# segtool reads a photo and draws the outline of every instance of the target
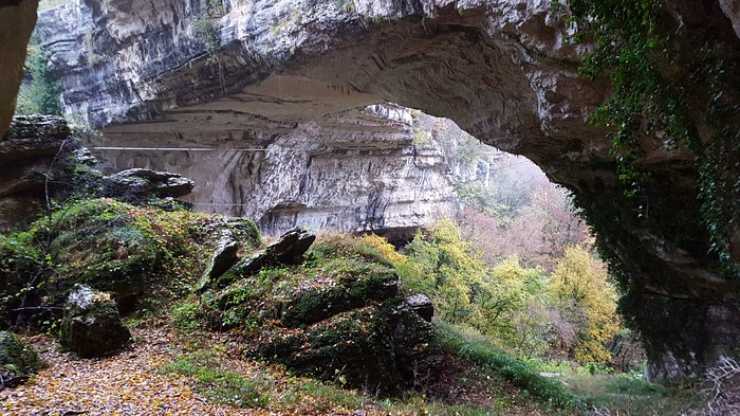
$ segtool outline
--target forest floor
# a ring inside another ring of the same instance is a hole
[[[60,350],[51,337],[42,335],[26,338],[41,355],[47,366],[24,385],[0,392],[0,414],[25,416],[80,415],[336,415],[359,416],[392,415],[534,415],[568,414],[547,408],[497,376],[451,358],[436,384],[429,387],[425,395],[420,393],[401,399],[384,399],[307,378],[293,376],[280,367],[243,358],[241,342],[229,335],[202,331],[184,332],[174,328],[167,318],[153,318],[136,324],[132,330],[134,341],[130,348],[112,357],[84,361]]]

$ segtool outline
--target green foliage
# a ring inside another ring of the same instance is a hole
[[[180,302],[174,305],[171,310],[170,315],[172,321],[176,328],[188,332],[196,330],[201,327],[202,317],[202,311],[199,303],[192,301],[186,301]]]
[[[405,251],[407,255],[392,261],[406,287],[429,295],[432,299],[439,317],[448,322],[467,325],[475,328],[508,348],[527,355],[542,352],[546,347],[545,339],[546,325],[544,298],[538,295],[544,286],[543,274],[538,270],[523,268],[517,258],[509,258],[491,270],[462,238],[455,224],[449,221],[442,221],[434,226],[428,233],[419,233]]]
[[[99,290],[111,292],[119,303],[127,305],[147,295],[154,298],[185,293],[201,268],[201,256],[204,246],[197,241],[202,233],[202,216],[185,211],[168,212],[156,209],[136,207],[109,199],[83,199],[66,203],[33,223],[28,231],[0,236],[0,253],[7,255],[0,262],[0,273],[6,277],[4,287],[0,289],[0,306],[6,326],[18,315],[13,308],[32,307],[39,311],[36,320],[56,319],[59,308],[70,288],[80,282]]]
[[[24,83],[21,87],[17,100],[17,107],[16,112],[19,114],[41,114],[60,115],[61,111],[60,100],[61,88],[49,72],[48,67],[48,58],[46,54],[36,42],[32,41],[28,48],[28,52],[25,65],[25,69],[30,77],[30,83]]]
[[[0,331],[0,388],[2,388],[14,378],[26,377],[41,368],[42,363],[38,355],[32,348],[21,341],[15,334],[5,331]]]

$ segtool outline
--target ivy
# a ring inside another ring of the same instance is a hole
[[[651,188],[656,186],[652,172],[639,167],[639,161],[645,156],[640,144],[641,138],[661,139],[666,149],[685,148],[694,154],[699,175],[696,199],[700,203],[699,215],[709,237],[708,253],[718,262],[723,273],[729,278],[740,278],[740,271],[732,259],[730,239],[738,223],[738,197],[740,193],[740,160],[740,136],[735,119],[739,108],[725,92],[740,91],[729,78],[731,64],[723,59],[721,48],[707,40],[698,54],[687,50],[693,39],[681,38],[680,30],[666,12],[668,4],[663,0],[570,0],[569,4],[570,14],[567,18],[574,33],[573,42],[593,44],[593,51],[585,57],[580,69],[581,74],[592,79],[608,78],[612,86],[612,95],[592,114],[591,123],[606,128],[610,133],[617,174],[625,198],[634,204],[639,217],[644,216]],[[712,131],[710,140],[700,138],[696,125],[704,125]],[[563,7],[558,0],[553,0],[553,7]],[[698,121],[692,118],[692,114],[703,118]]]

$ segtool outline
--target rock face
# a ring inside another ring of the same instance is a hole
[[[5,331],[0,331],[0,390],[6,387],[12,387],[24,381],[41,366],[41,362],[36,352],[29,346],[25,344],[12,333]]]
[[[15,118],[6,136],[0,142],[0,162],[4,166],[0,174],[0,229],[6,229],[31,219],[37,213],[41,211],[45,203],[46,196],[54,196],[60,191],[71,184],[67,183],[70,178],[69,171],[74,163],[74,151],[79,148],[79,144],[71,139],[70,131],[65,121],[59,117],[30,116]]]
[[[709,255],[711,243],[699,213],[696,159],[680,147],[665,146],[659,136],[641,139],[639,167],[652,175],[649,187],[643,191],[651,215],[636,215],[633,202],[624,197],[606,133],[586,124],[587,115],[605,98],[609,86],[578,77],[579,49],[566,41],[569,29],[548,1],[490,0],[356,0],[238,1],[210,2],[169,0],[128,0],[101,2],[77,0],[42,15],[39,33],[65,89],[63,102],[67,113],[104,127],[105,136],[119,144],[135,137],[148,143],[189,145],[234,140],[250,143],[285,134],[297,125],[320,125],[326,114],[388,101],[452,119],[471,134],[506,151],[524,155],[542,167],[551,179],[570,188],[589,217],[599,222],[602,246],[625,276],[633,308],[628,320],[642,331],[654,369],[678,361],[678,374],[689,374],[714,361],[719,350],[729,352],[740,340],[740,331],[730,317],[740,315],[740,283],[722,277],[716,256]],[[682,0],[671,3],[668,11],[688,52],[704,38],[723,47],[725,61],[738,63],[737,36],[732,27],[733,2],[723,1],[724,11],[713,4]],[[695,127],[705,142],[712,141],[712,130],[698,120]],[[737,104],[736,89],[727,89],[721,99]],[[658,316],[668,319],[657,325]]]
[[[193,188],[193,181],[175,174],[144,169],[130,169],[105,177],[97,168],[99,163],[80,143],[79,139],[72,133],[66,121],[62,117],[34,115],[15,117],[4,139],[0,141],[0,162],[5,166],[0,173],[0,230],[17,227],[31,220],[46,208],[51,200],[64,200],[72,195],[99,196],[110,197],[132,202],[146,202],[153,198],[179,197],[188,194]]]
[[[36,21],[36,11],[39,3],[35,1],[11,0],[0,3],[0,77],[3,81],[0,85],[0,138],[2,138],[10,125],[15,109],[16,98],[23,76],[23,67],[25,60],[28,42]]]
[[[300,123],[277,136],[260,139],[239,138],[202,142],[189,149],[186,144],[162,144],[137,140],[133,143],[107,141],[94,151],[111,172],[138,166],[181,173],[195,180],[195,189],[186,199],[196,210],[257,219],[263,232],[269,235],[279,235],[298,226],[314,231],[355,232],[373,231],[394,238],[404,238],[418,227],[430,224],[439,219],[459,215],[452,181],[448,176],[450,170],[443,127],[464,135],[453,123],[396,106],[384,105],[323,117],[317,122]],[[161,150],[142,149],[158,145]]]
[[[64,316],[61,323],[60,342],[67,348],[84,358],[100,357],[114,352],[120,349],[128,343],[131,337],[129,330],[125,327],[121,321],[117,306],[109,294],[96,291],[86,286],[78,285],[70,294],[65,305]]]

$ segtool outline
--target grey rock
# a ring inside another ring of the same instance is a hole
[[[379,233],[394,239],[394,233],[412,237],[417,228],[429,225],[442,218],[453,218],[459,216],[460,208],[455,192],[455,180],[448,174],[458,171],[456,144],[470,137],[452,122],[393,105],[378,105],[324,117],[316,123],[300,123],[278,135],[252,142],[241,139],[223,140],[218,143],[206,139],[199,147],[210,146],[211,150],[194,154],[186,151],[114,150],[95,150],[109,172],[136,166],[179,173],[195,181],[193,192],[182,199],[199,211],[255,218],[264,234],[277,236],[297,226],[316,232]],[[115,142],[116,147],[127,147],[127,142]]]
[[[156,171],[148,169],[139,168],[135,168],[119,172],[115,174],[103,178],[102,183],[103,190],[102,191],[103,195],[130,201],[142,201],[151,198],[176,198],[186,195],[192,191],[194,184],[192,180],[173,173]]]
[[[76,150],[80,148],[79,142],[72,136],[65,120],[61,117],[49,116],[19,116],[14,118],[9,130],[0,144],[0,163],[3,167],[0,171],[0,230],[20,225],[25,221],[32,220],[46,205],[46,197],[62,196],[68,193],[76,182],[70,173],[74,170]]]
[[[430,298],[423,294],[417,294],[409,296],[405,299],[406,306],[407,305],[427,322],[431,322],[434,314],[434,307],[432,302]]]
[[[62,345],[82,357],[87,358],[99,357],[111,354],[123,348],[131,339],[131,335],[128,329],[123,324],[116,304],[108,293],[96,291],[84,285],[76,285],[70,293],[66,303],[60,331],[60,341]]]
[[[304,259],[304,255],[315,240],[316,236],[300,229],[295,229],[286,233],[276,242],[261,250],[257,251],[242,259],[227,271],[217,278],[203,279],[197,286],[198,291],[215,288],[220,289],[240,278],[254,274],[266,267],[300,264]]]
[[[230,236],[224,236],[219,242],[207,266],[203,276],[200,280],[195,289],[198,293],[210,287],[212,281],[220,277],[239,261],[238,252],[242,245]]]

